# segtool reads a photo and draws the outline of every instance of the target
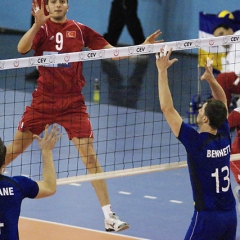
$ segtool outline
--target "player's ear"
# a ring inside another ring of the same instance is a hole
[[[203,116],[203,122],[206,123],[208,122],[208,117],[207,116]]]

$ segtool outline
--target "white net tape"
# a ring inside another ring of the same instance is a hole
[[[127,47],[123,47],[108,49],[85,51],[71,53],[59,54],[47,55],[34,57],[30,57],[14,59],[0,60],[0,70],[13,69],[29,67],[44,65],[49,65],[61,63],[68,63],[73,62],[95,60],[120,57],[128,56],[130,57],[136,55],[149,54],[159,52],[160,49],[164,49],[167,45],[167,49],[180,50],[184,50],[197,48],[210,47],[214,47],[236,43],[240,42],[240,36],[236,35],[230,35],[228,36],[216,37],[200,39],[194,39],[161,43],[156,44],[140,45],[133,46]]]

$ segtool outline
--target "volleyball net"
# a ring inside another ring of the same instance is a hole
[[[155,53],[163,49],[173,49],[172,58],[176,57],[180,60],[169,69],[169,83],[175,107],[185,121],[195,127],[196,121],[197,107],[211,95],[207,84],[199,81],[199,77],[203,71],[198,65],[199,58],[203,59],[208,57],[213,48],[216,53],[224,45],[234,44],[240,42],[240,36],[235,35],[214,38],[194,39],[154,44],[124,47],[102,50],[77,52],[71,53],[12,59],[0,60],[0,93],[1,112],[0,121],[1,135],[6,145],[12,141],[19,122],[26,106],[31,104],[32,93],[37,85],[37,81],[26,81],[25,76],[31,70],[40,65],[51,65],[66,64],[72,62],[83,61],[83,74],[86,80],[86,84],[83,91],[94,133],[94,144],[98,159],[105,173],[93,174],[88,174],[76,148],[68,138],[65,130],[61,128],[63,136],[52,151],[59,184],[64,184],[108,178],[127,176],[131,175],[186,167],[186,153],[184,148],[172,133],[160,109],[158,96],[157,75],[155,60]],[[41,178],[42,161],[38,144],[35,140],[29,147],[6,168],[6,174],[12,175],[25,175],[37,180]],[[111,58],[129,56],[129,58],[117,61],[110,60]],[[205,47],[205,51],[198,54],[198,49]]]

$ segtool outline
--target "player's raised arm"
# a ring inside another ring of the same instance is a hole
[[[212,95],[214,99],[222,101],[225,105],[227,109],[227,102],[226,95],[223,89],[219,83],[218,83],[213,74],[212,69],[212,63],[213,61],[208,58],[206,63],[205,66],[205,71],[203,75],[201,76],[201,80],[206,80],[208,83],[210,87],[212,94]]]
[[[45,137],[41,138],[37,135],[32,136],[38,140],[39,145],[42,152],[43,169],[42,172],[42,181],[38,181],[39,190],[38,194],[35,198],[41,198],[49,196],[55,193],[56,191],[56,175],[53,160],[52,154],[52,150],[54,147],[56,143],[60,138],[63,134],[58,134],[59,130],[59,128],[58,128],[54,125],[49,134],[48,128],[48,124],[45,128],[44,136]]]
[[[167,69],[174,63],[179,60],[175,58],[171,60],[169,59],[172,51],[172,49],[170,49],[168,53],[166,51],[158,53],[156,53],[156,64],[158,71],[158,86],[159,94],[160,106],[163,113],[167,121],[175,136],[178,137],[180,129],[182,123],[182,119],[178,112],[176,110],[173,105],[173,102],[171,94],[169,87],[168,78],[168,74]]]
[[[32,43],[34,38],[36,34],[44,23],[53,15],[49,14],[48,16],[45,16],[44,11],[44,0],[41,1],[41,6],[39,6],[36,0],[32,3],[32,12],[31,12],[35,19],[35,23],[32,26],[23,36],[20,40],[17,48],[20,53],[24,54],[31,50]]]

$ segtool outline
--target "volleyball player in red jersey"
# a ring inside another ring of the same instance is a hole
[[[82,62],[74,62],[74,63],[43,66],[39,66],[38,88],[33,92],[32,104],[26,108],[14,137],[14,141],[7,146],[6,166],[12,161],[28,147],[33,142],[33,134],[39,135],[44,129],[45,125],[56,123],[64,127],[68,135],[69,139],[73,142],[80,154],[81,158],[87,169],[89,174],[99,173],[103,172],[95,153],[93,141],[93,133],[83,96],[81,92],[85,84],[85,80],[82,74]],[[32,5],[32,14],[36,21],[20,40],[18,46],[18,51],[23,54],[28,53],[32,48],[35,56],[41,56],[47,54],[52,54],[74,52],[79,52],[85,47],[95,50],[113,48],[102,36],[90,28],[73,20],[68,20],[66,14],[69,8],[68,0],[47,0],[45,8],[49,13],[48,17],[44,13],[44,4],[43,0],[40,7],[36,0]],[[92,183],[104,214],[106,231],[120,231],[128,228],[130,226],[125,222],[121,221],[112,211],[105,180],[94,180]],[[160,42],[162,40],[156,40],[161,34],[160,29],[147,38],[143,44],[148,44]]]

